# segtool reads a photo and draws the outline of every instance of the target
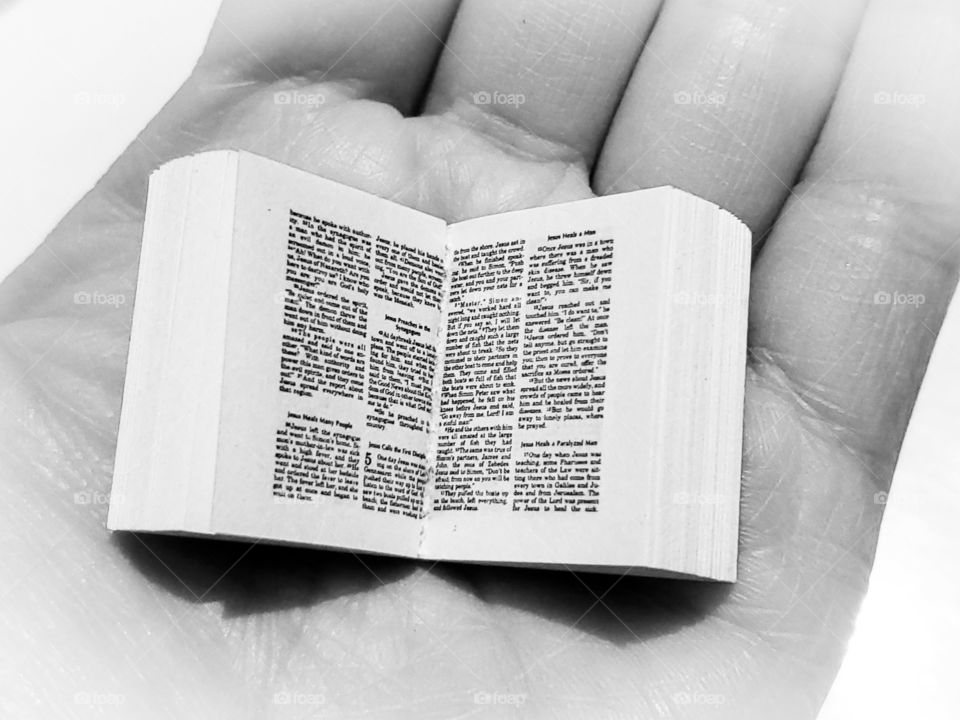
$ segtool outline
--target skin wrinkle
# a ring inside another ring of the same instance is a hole
[[[669,61],[674,73],[649,71],[645,75],[657,75],[656,80],[649,81],[649,94],[659,93],[663,95],[666,112],[684,112],[701,120],[700,133],[693,125],[688,131],[689,136],[702,138],[700,144],[692,143],[686,146],[697,149],[679,157],[655,158],[652,167],[658,169],[664,165],[689,169],[679,175],[675,182],[693,183],[695,189],[710,188],[715,199],[744,217],[759,238],[776,215],[768,210],[759,215],[757,207],[768,204],[770,189],[760,193],[748,192],[766,184],[777,190],[800,170],[802,161],[788,166],[784,162],[771,163],[767,158],[777,148],[782,149],[782,142],[765,145],[758,143],[760,137],[771,137],[770,133],[786,134],[782,126],[785,122],[799,129],[813,119],[810,115],[821,114],[812,128],[818,132],[829,100],[829,88],[823,88],[819,78],[839,75],[838,70],[844,60],[846,43],[836,41],[842,38],[843,32],[824,33],[824,17],[809,18],[799,4],[739,3],[709,3],[710,13],[703,18],[720,16],[720,30],[704,19],[694,26],[707,25],[709,29],[696,31],[696,39],[705,35],[712,45],[716,42],[727,59],[723,61],[728,73],[732,61],[737,64],[735,84],[727,88],[727,103],[718,107],[675,106],[668,96],[679,82],[706,92],[718,90],[713,80],[703,81],[704,77],[713,78],[717,76],[716,59],[706,65],[701,58],[713,56],[701,54],[699,44],[692,56],[701,59],[697,69],[688,69],[689,62],[670,46],[660,46],[656,31],[651,39],[652,50],[648,55],[656,65]],[[786,68],[786,63],[798,61],[800,52],[797,42],[808,44],[815,42],[830,52],[804,53],[804,67],[824,66],[824,73],[788,72],[784,69],[772,74],[766,71],[774,58],[770,53],[777,48],[775,67]],[[744,158],[732,174],[728,174],[700,150],[704,144],[712,144],[712,153],[723,152],[723,148],[731,148],[719,157],[740,155]],[[773,102],[784,96],[788,88],[794,97],[810,96],[806,107],[798,107],[796,113],[787,113],[782,102]],[[831,9],[830,16],[842,16],[845,23],[856,18],[858,4],[845,4],[842,12]],[[725,49],[723,42],[744,48],[734,61],[730,59],[730,51]],[[788,16],[774,22],[769,21],[770,13],[784,15],[787,7],[794,8]],[[782,182],[769,180],[765,164],[783,178]],[[710,120],[715,112],[738,112],[738,118],[723,116]],[[641,185],[654,184],[645,180],[647,175],[663,174],[650,171],[637,171],[643,179]],[[736,18],[756,12],[760,19],[745,21]],[[670,26],[674,36],[681,34],[680,21]],[[663,13],[665,26],[675,15],[669,9]],[[753,143],[756,148],[753,152],[745,152],[743,142]],[[720,180],[704,181],[703,176],[711,176]],[[741,131],[746,117],[748,132]],[[729,21],[723,10],[735,16]],[[744,86],[761,89],[746,92]],[[716,131],[709,130],[723,119]],[[782,157],[789,157],[789,153],[777,152]],[[727,32],[728,25],[739,29]],[[773,98],[764,97],[772,92],[776,93]],[[822,112],[817,113],[818,104],[823,106]],[[727,185],[721,193],[715,189]],[[766,128],[758,135],[756,128]],[[725,72],[721,70],[718,75],[725,78]],[[751,106],[759,111],[750,113]],[[751,186],[750,176],[756,177]],[[761,49],[753,52],[758,43]],[[676,2],[675,7],[686,6]],[[755,30],[756,25],[766,29]]]
[[[545,170],[556,164],[558,169],[549,171],[556,175],[554,191],[569,184],[572,177],[574,186],[578,185],[583,173],[579,166],[571,167],[550,157],[558,155],[570,154],[569,150],[522,150],[509,130],[491,131],[469,136],[471,142],[475,143],[484,140],[505,154],[505,161],[515,158],[520,161],[542,164]],[[440,117],[403,120],[399,115],[390,110],[382,117],[382,122],[395,127],[397,141],[391,144],[390,154],[395,154],[394,148],[405,146],[415,147],[420,145],[419,137],[422,132],[451,132],[455,127],[458,132],[469,129],[475,133],[478,127],[465,124],[459,115],[449,114]],[[336,142],[330,143],[320,163],[351,167],[352,176],[364,178],[368,189],[375,189],[382,184],[376,179],[388,177],[392,171],[385,168],[377,158],[372,165],[366,167],[356,161],[363,157],[379,157],[381,153],[388,152],[381,132],[363,152],[351,148],[349,157],[329,152],[337,147]],[[236,112],[245,119],[242,124],[228,118],[220,131],[239,136],[246,132],[245,126],[257,124],[242,109]],[[358,106],[347,101],[340,100],[325,111],[352,113],[367,109],[367,105]],[[247,102],[255,106],[259,98],[269,98],[274,91],[272,85],[251,95]],[[516,209],[516,203],[505,196],[505,201],[495,203],[501,210]],[[455,183],[476,183],[476,174],[470,171]],[[434,152],[428,152],[427,157],[419,162],[429,167],[433,160]],[[339,127],[337,121],[324,123],[328,132]],[[460,213],[452,218],[445,212],[449,219],[461,219],[474,213]],[[300,85],[302,92],[314,91],[313,87]],[[219,146],[234,146],[234,142],[220,142]],[[417,180],[429,180],[433,173],[428,172],[425,177]],[[582,196],[586,193],[578,190],[573,195]],[[411,198],[421,197],[425,194],[421,191]],[[553,192],[548,188],[546,192],[546,198]],[[343,126],[352,130],[353,123]],[[564,195],[570,196],[570,191],[564,189]],[[440,194],[438,189],[433,191],[432,195]],[[450,164],[445,158],[441,164]],[[370,101],[358,100],[362,104]],[[450,182],[448,178],[440,183]]]
[[[452,187],[464,190],[467,203],[447,208],[443,215],[450,223],[494,211],[502,212],[531,206],[531,191],[535,186],[538,199],[532,203],[539,205],[587,197],[591,194],[586,184],[585,175],[580,168],[560,161],[537,160],[517,155],[482,134],[471,139],[472,149],[476,147],[476,155],[462,161],[454,157],[438,160],[435,166],[452,168],[450,176],[445,181],[443,172],[437,173],[439,181],[430,185],[436,195],[452,177]],[[505,169],[529,167],[522,179],[505,184],[494,179]],[[494,174],[480,166],[490,155],[491,151],[500,154],[502,166],[494,168]],[[478,176],[485,181],[480,185],[489,189],[492,193],[482,200],[470,194],[477,182]],[[432,156],[427,162],[434,163]],[[434,176],[430,173],[427,181]]]
[[[582,49],[591,36],[587,27],[578,33],[577,29],[585,24],[582,21],[597,17],[596,10],[598,6],[595,2],[590,8],[585,8],[582,13],[565,11],[561,13],[542,12],[524,17],[522,21],[524,25],[541,26],[527,33],[528,41],[541,34],[547,37],[555,36],[551,44],[533,58],[532,62],[521,70],[520,77],[537,80],[539,86],[547,77],[538,75],[537,71],[544,59],[549,57],[553,51],[571,41],[575,44],[579,42]],[[557,76],[563,76],[563,64],[559,63]],[[576,57],[575,50],[571,49],[570,56]],[[541,33],[535,31],[542,29]]]
[[[872,277],[864,266],[865,277],[856,284],[855,302],[871,302],[875,290],[910,291],[911,287],[884,282],[886,277],[916,277],[929,272],[931,254],[927,250],[917,254],[914,248],[930,246],[942,227],[948,226],[950,221],[942,217],[916,229],[915,236],[903,228],[916,228],[913,217],[931,217],[929,210],[920,210],[911,204],[904,205],[879,197],[877,187],[868,194],[859,183],[844,182],[839,185],[830,182],[804,188],[800,206],[806,208],[823,204],[822,197],[830,197],[822,216],[830,219],[831,227],[843,229],[831,232],[833,236],[853,237],[856,241],[846,243],[869,263],[876,255],[875,250],[859,251],[864,244],[896,249],[897,256],[877,265]],[[829,398],[837,396],[837,387],[826,380],[838,370],[869,387],[869,378],[879,377],[884,365],[859,361],[859,365],[843,369],[842,358],[824,359],[829,365],[827,371],[805,369],[799,377],[793,369],[792,350],[788,348],[769,349],[787,375],[792,375],[796,391],[832,425],[843,430],[840,436],[845,443],[859,445],[859,449],[879,462],[891,462],[889,447],[882,439],[866,435],[860,444],[853,436],[863,431],[866,423],[875,423],[872,408],[848,407],[845,412],[838,412],[838,404]],[[829,277],[850,287],[850,281],[860,277],[845,267],[836,267],[835,258],[844,258],[844,251],[834,246],[833,241],[814,234],[814,259],[801,263],[807,268],[806,287],[819,288],[829,284]],[[897,309],[864,305],[864,313],[892,312],[893,322],[867,319],[853,325],[855,336],[890,338],[894,344],[890,348],[891,352],[906,351],[904,327],[896,320]],[[836,312],[828,299],[815,303],[807,303],[810,308],[822,308],[827,328]],[[956,274],[953,260],[938,267],[936,272],[952,277]],[[901,415],[900,428],[905,422],[910,408],[900,409],[888,403],[888,412]],[[924,314],[940,315],[945,308],[929,304],[920,308]],[[903,236],[930,238],[921,242],[897,242]],[[849,357],[857,358],[856,346],[847,345]],[[799,350],[804,366],[811,364],[805,352]],[[808,251],[799,247],[791,252],[795,255]],[[776,307],[766,313],[777,313]]]
[[[744,543],[744,551],[749,554],[745,557],[745,562],[750,562],[749,558],[754,548],[759,546],[767,549],[763,552],[769,553],[772,549],[780,547],[779,543],[773,542],[769,539],[747,538]],[[755,512],[755,516],[750,520],[748,515],[744,522],[749,526],[760,524],[757,516],[760,512],[765,512],[768,505],[776,496],[784,494],[783,485],[775,485],[770,490],[768,496]],[[808,445],[807,453],[819,454],[820,445],[827,441],[817,439],[817,445]],[[863,516],[866,506],[876,511],[876,506],[871,503],[867,505],[854,505],[862,508],[857,514],[858,518]],[[777,475],[778,481],[782,484],[790,474],[789,469],[787,472]],[[748,459],[746,469],[748,475],[754,471],[753,462]],[[817,536],[828,536],[832,542],[832,537],[826,529]],[[861,566],[865,568],[869,565],[865,558],[860,558]],[[797,491],[791,486],[786,489],[787,496]],[[751,499],[749,495],[745,497],[746,508],[750,505]],[[828,505],[828,518],[834,509],[834,505]],[[793,532],[788,528],[783,528],[784,533],[788,536]],[[811,553],[810,557],[816,557],[816,553]],[[776,458],[771,458],[772,462]]]
[[[562,162],[576,166],[583,166],[583,159],[578,150],[560,141],[534,135],[520,123],[494,111],[488,111],[459,98],[454,100],[450,108],[443,113],[441,117],[450,122],[466,128],[483,137],[494,146],[503,151],[508,152],[518,159],[545,162]],[[491,109],[498,106],[490,104]]]
[[[802,410],[799,414],[803,426],[813,431],[822,439],[846,446],[845,439],[851,431],[847,426],[831,417],[824,403],[813,401],[816,396],[810,392],[814,389],[808,384],[800,385],[792,376],[789,363],[783,363],[783,355],[753,344],[750,348],[748,364],[752,369],[753,377],[782,398],[790,400],[795,404],[795,408]]]
[[[853,236],[861,241],[857,246],[875,254],[886,254],[894,250],[915,258],[924,266],[932,270],[943,265],[945,259],[949,265],[956,265],[958,253],[955,234],[948,231],[960,225],[960,209],[924,196],[912,196],[897,184],[858,177],[845,177],[837,171],[828,169],[828,174],[808,174],[801,178],[794,193],[806,208],[807,201],[826,205],[825,216],[834,216],[854,229]],[[905,229],[916,230],[923,241],[905,243],[897,239],[908,234]]]
[[[84,560],[84,551],[82,546],[71,545],[68,551],[70,554],[68,558],[58,558],[55,551],[40,555],[55,568],[62,568],[61,572],[70,571],[77,566],[83,567],[98,568],[102,570],[103,566],[99,564],[94,565],[89,561]],[[90,622],[87,620],[83,622],[75,623],[75,627],[80,628],[86,633],[90,632]],[[111,583],[104,587],[109,594],[115,588]],[[94,607],[81,605],[79,608],[81,612]],[[109,626],[123,627],[122,623],[116,623],[115,619]],[[90,647],[102,647],[102,641],[94,644]],[[140,608],[132,606],[130,611],[139,612]],[[118,597],[122,595],[122,590],[117,590]],[[69,683],[65,686],[70,687],[73,683]],[[55,542],[54,547],[59,544]]]
[[[530,105],[552,109],[531,115],[525,105],[512,109],[495,104],[462,108],[468,112],[507,119],[521,132],[567,146],[592,159],[596,144],[583,136],[597,134],[597,123],[604,123],[626,78],[651,17],[654,3],[644,2],[613,9],[603,6],[602,14],[572,3],[548,5],[528,2],[498,8],[491,4],[467,2],[449,43],[448,62],[442,62],[431,89],[431,113],[454,109],[458,98],[472,104],[470,94],[476,90],[522,93]],[[476,33],[458,32],[463,21],[477,29]],[[612,49],[629,48],[631,57],[615,54]],[[481,78],[501,78],[484,88]],[[503,44],[504,34],[517,38],[513,44]],[[584,58],[599,58],[593,67],[586,64]],[[576,66],[565,65],[566,58],[577,58]],[[597,83],[588,83],[584,71],[597,79]],[[499,24],[503,29],[495,33],[488,29]],[[576,108],[587,108],[581,115]]]

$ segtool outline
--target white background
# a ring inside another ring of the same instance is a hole
[[[34,249],[67,209],[83,195],[186,77],[199,54],[218,4],[217,0],[172,0],[162,3],[86,0],[82,3],[59,0],[0,0],[0,61],[4,110],[0,117],[0,278]],[[960,313],[954,313],[945,325],[911,424],[890,497],[873,578],[844,667],[820,720],[897,719],[947,720],[957,718],[957,649],[960,645],[960,490],[956,475],[960,464],[960,443],[955,426],[960,413],[960,386],[951,372],[960,365]]]

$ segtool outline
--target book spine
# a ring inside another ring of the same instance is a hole
[[[453,268],[453,253],[448,234],[444,246],[443,286],[440,307],[440,317],[435,345],[436,349],[436,364],[432,386],[431,413],[428,434],[428,447],[426,459],[427,475],[424,489],[417,552],[418,558],[422,553],[425,541],[427,521],[431,511],[433,497],[431,491],[435,486],[436,464],[441,417],[440,413],[443,372],[446,349],[449,301]]]

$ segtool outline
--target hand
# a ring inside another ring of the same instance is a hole
[[[960,10],[946,0],[876,1],[867,12],[854,0],[781,0],[763,3],[668,0],[657,18],[657,2],[465,2],[456,17],[453,0],[312,3],[286,0],[267,4],[226,2],[194,75],[89,195],[65,218],[40,250],[0,288],[0,394],[3,404],[0,646],[4,647],[3,706],[12,716],[223,717],[435,717],[524,714],[534,717],[813,718],[832,681],[866,586],[886,491],[910,411],[956,278],[959,188],[960,108],[953,75],[960,59]],[[246,148],[452,220],[668,183],[716,201],[749,223],[757,245],[752,288],[739,582],[735,586],[418,563],[246,544],[109,533],[104,529],[148,172],[168,158],[215,147]],[[84,304],[85,292],[114,300]]]

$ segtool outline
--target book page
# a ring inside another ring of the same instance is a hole
[[[422,213],[256,156],[241,152],[227,330],[219,453],[212,525],[215,532],[403,555],[415,553],[420,529],[443,281],[444,222]]]
[[[664,189],[625,194],[477,219],[452,226],[449,232],[452,262],[434,482],[428,493],[430,504],[421,556],[486,562],[557,563],[574,566],[643,564],[645,550],[637,540],[636,523],[648,510],[642,505],[655,438],[649,409],[657,403],[658,324],[663,282]]]

